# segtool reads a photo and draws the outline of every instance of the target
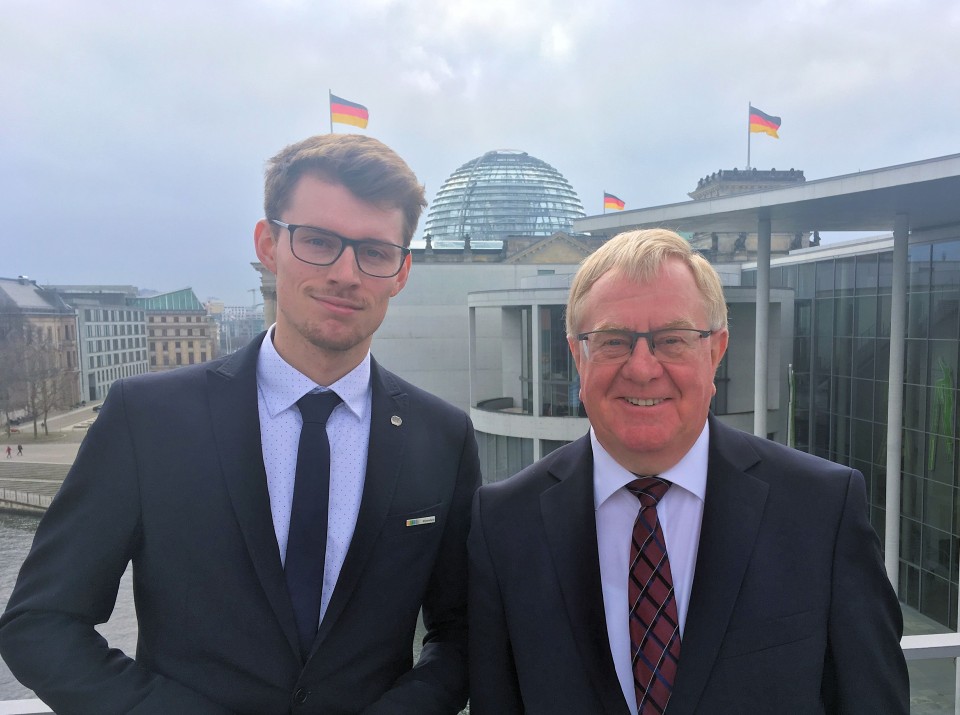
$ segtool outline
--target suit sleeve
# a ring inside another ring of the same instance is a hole
[[[53,503],[41,521],[0,625],[0,652],[14,675],[58,713],[136,713],[140,715],[180,712],[196,714],[225,715],[228,711],[180,684],[148,670],[117,649],[112,649],[93,627],[108,620],[116,602],[120,579],[131,559],[135,559],[140,538],[140,505],[134,441],[126,421],[122,382],[114,387],[80,448],[76,460]]]
[[[472,715],[518,715],[524,712],[496,571],[485,538],[482,512],[483,494],[480,490],[474,500],[472,523],[468,541],[469,561],[470,645],[470,699]]]
[[[833,574],[833,587],[829,624],[829,650],[825,667],[823,694],[829,712],[860,713],[909,713],[909,684],[905,660],[899,642],[902,635],[902,612],[897,597],[887,578],[877,535],[868,521],[864,480],[859,472],[853,471],[849,480],[843,512],[837,535]]]
[[[422,605],[422,616],[426,632],[419,660],[383,697],[364,711],[364,715],[456,715],[467,703],[467,564],[466,541],[470,525],[470,505],[481,479],[477,444],[472,423],[464,414],[461,433],[462,444],[447,522]]]

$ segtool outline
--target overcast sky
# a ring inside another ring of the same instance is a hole
[[[684,201],[703,175],[747,164],[747,102],[783,119],[779,140],[755,133],[750,163],[757,168],[802,169],[810,180],[960,152],[960,3],[950,0],[691,0],[674,2],[635,0],[239,0],[235,2],[104,0],[0,0],[0,163],[5,231],[0,258],[0,277],[27,275],[43,284],[127,284],[164,291],[191,286],[202,300],[215,295],[230,304],[252,304],[259,282],[252,242],[252,226],[261,215],[263,162],[286,144],[329,129],[328,92],[369,107],[367,130],[336,124],[335,130],[372,134],[398,150],[425,184],[429,200],[455,168],[491,149],[520,149],[553,165],[572,183],[589,215],[602,213],[602,191],[616,194],[632,208]]]

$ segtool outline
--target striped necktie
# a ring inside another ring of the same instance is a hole
[[[632,537],[628,590],[630,609],[629,625],[635,690],[639,715],[664,712],[671,696],[680,654],[680,630],[671,572],[664,537],[657,515],[657,504],[672,484],[656,477],[641,477],[627,485],[627,489],[640,500],[640,509],[634,525]]]

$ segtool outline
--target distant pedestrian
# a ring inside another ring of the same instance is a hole
[[[12,450],[11,446],[8,445],[6,448],[6,457],[7,459],[11,458],[12,454]]]
[[[18,444],[17,449],[17,456],[23,456],[23,448],[21,444]],[[9,446],[8,449],[9,451]]]

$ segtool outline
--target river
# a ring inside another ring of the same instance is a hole
[[[38,521],[37,516],[0,512],[0,607],[5,607],[14,586],[19,569],[29,550]],[[109,622],[98,627],[98,631],[114,646],[130,654],[134,653],[136,645],[137,627],[132,591],[132,576],[129,568],[122,579],[115,610]],[[0,660],[0,701],[33,698],[34,694],[16,680],[4,663]]]

